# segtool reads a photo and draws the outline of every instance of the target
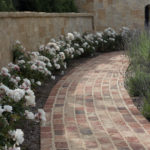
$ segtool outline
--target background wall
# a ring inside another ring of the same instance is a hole
[[[56,38],[62,34],[69,32],[78,31],[82,33],[88,31],[92,32],[95,30],[100,31],[107,27],[112,27],[117,30],[123,26],[127,26],[131,28],[144,28],[145,16],[145,6],[150,4],[150,0],[75,0],[75,1],[80,13],[40,13],[22,12],[16,13],[18,12],[8,13],[0,13],[0,48],[1,46],[0,53],[0,67],[5,65],[12,60],[12,56],[11,49],[12,51],[12,46],[16,40],[20,40],[27,49],[28,50],[32,50],[37,48],[40,44],[44,44],[48,42],[52,38]]]
[[[107,27],[112,27],[116,29],[118,29],[123,26],[127,26],[131,28],[144,28],[145,16],[145,6],[148,4],[150,4],[150,0],[76,0],[76,5],[78,5],[80,12],[90,12],[94,13],[95,18],[95,22],[96,30],[102,30]]]
[[[11,50],[13,45],[16,40],[20,40],[27,49],[28,50],[32,50],[37,48],[40,44],[44,44],[48,42],[52,38],[56,38],[60,36],[61,34],[65,34],[69,32],[77,31],[82,33],[88,31],[93,32],[94,30],[94,22],[93,16],[92,14],[88,14],[78,13],[77,14],[73,13],[40,13],[22,12],[18,12],[20,13],[14,12],[16,13],[0,13],[0,63],[0,67],[1,67],[8,64],[12,59],[12,54]]]

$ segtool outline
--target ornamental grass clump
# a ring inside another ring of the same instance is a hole
[[[14,55],[13,59],[13,63],[9,63],[7,67],[3,67],[0,72],[0,129],[0,150],[20,150],[20,147],[24,140],[24,134],[22,130],[18,129],[18,125],[22,120],[27,119],[36,121],[40,121],[43,126],[46,120],[45,113],[43,109],[38,109],[33,114],[32,108],[36,106],[36,103],[34,91],[36,86],[40,86],[46,79],[50,79],[55,80],[55,72],[61,72],[67,68],[68,63],[71,59],[86,56],[94,56],[96,51],[103,51],[119,49],[120,48],[115,45],[119,45],[119,40],[117,40],[118,37],[123,40],[129,31],[124,29],[123,29],[121,33],[116,33],[113,29],[109,28],[103,32],[95,33],[87,33],[81,34],[77,32],[69,33],[65,36],[61,36],[58,40],[52,39],[45,45],[41,45],[37,51],[26,51],[20,41],[16,41],[13,49]]]
[[[143,103],[142,110],[143,114],[148,118],[150,118],[150,66],[150,34],[147,32],[137,32],[132,39],[127,45],[128,46],[128,50],[127,53],[129,57],[130,64],[127,71],[126,76],[126,82],[127,88],[131,96],[135,97],[139,96],[142,102],[143,100],[142,105]]]

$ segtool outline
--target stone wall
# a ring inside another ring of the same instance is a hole
[[[12,46],[16,40],[20,40],[27,49],[28,50],[32,50],[37,48],[40,44],[44,44],[50,40],[50,38],[56,38],[62,34],[69,32],[76,31],[82,32],[89,31],[93,31],[95,30],[100,31],[107,27],[112,27],[117,30],[123,26],[127,26],[131,28],[144,28],[145,18],[145,6],[150,4],[150,0],[75,0],[80,13],[40,13],[22,12],[16,13],[18,12],[8,13],[0,13],[0,48],[1,46],[0,55],[0,67],[6,64],[10,61],[12,56],[11,52]]]
[[[28,50],[32,50],[37,48],[40,44],[44,44],[48,42],[51,38],[56,38],[60,36],[62,34],[64,34],[68,32],[78,31],[79,32],[94,31],[94,21],[93,16],[92,14],[82,13],[76,13],[78,14],[72,13],[44,13],[18,12],[8,13],[4,12],[6,13],[0,13],[0,63],[0,67],[5,65],[12,60],[12,47],[13,45],[16,40],[20,40],[26,48]]]
[[[95,22],[96,30],[102,30],[107,27],[112,27],[116,29],[118,29],[123,26],[128,26],[131,28],[144,28],[145,18],[145,6],[149,4],[150,4],[150,1],[148,0],[76,0],[77,4],[77,5],[79,8],[80,12],[93,12],[95,17]],[[79,3],[79,7],[78,5]]]

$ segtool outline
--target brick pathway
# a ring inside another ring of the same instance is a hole
[[[45,127],[41,127],[41,150],[150,150],[150,124],[140,113],[136,108],[124,87],[124,71],[126,70],[128,63],[125,57],[122,52],[115,52],[103,54],[84,63],[75,68],[67,75],[62,78],[53,89],[50,94],[44,109],[47,113],[47,117],[48,121]]]

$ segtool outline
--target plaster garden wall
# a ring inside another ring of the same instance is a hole
[[[0,67],[7,65],[12,59],[12,47],[16,40],[20,40],[27,50],[32,50],[38,48],[39,45],[47,43],[52,38],[56,38],[60,36],[61,34],[65,34],[69,32],[77,31],[81,33],[88,31],[91,32],[94,30],[93,14],[83,13],[51,13],[53,14],[48,13],[44,13],[22,12],[5,13],[0,13],[0,48],[1,46],[0,55]]]
[[[149,0],[75,0],[77,6],[80,13],[36,13],[26,12],[0,13],[0,45],[1,49],[0,54],[0,61],[1,59],[0,67],[5,65],[12,60],[12,55],[11,51],[13,45],[16,40],[20,40],[27,49],[28,50],[32,50],[37,48],[40,44],[44,44],[48,42],[52,38],[56,38],[62,34],[69,32],[77,31],[81,33],[88,31],[92,32],[96,30],[97,31],[101,31],[107,27],[111,27],[115,29],[115,30],[119,30],[122,26],[127,26],[130,28],[144,28],[145,22],[145,8],[150,2]],[[150,13],[150,8],[149,11]],[[150,17],[149,20],[150,22]]]
[[[118,29],[123,26],[127,26],[131,28],[144,28],[145,20],[145,6],[149,4],[150,4],[150,1],[148,0],[76,0],[76,4],[78,5],[80,13],[81,12],[87,12],[94,13],[95,19],[95,24],[96,30],[101,30],[109,26],[115,28],[113,29]]]

